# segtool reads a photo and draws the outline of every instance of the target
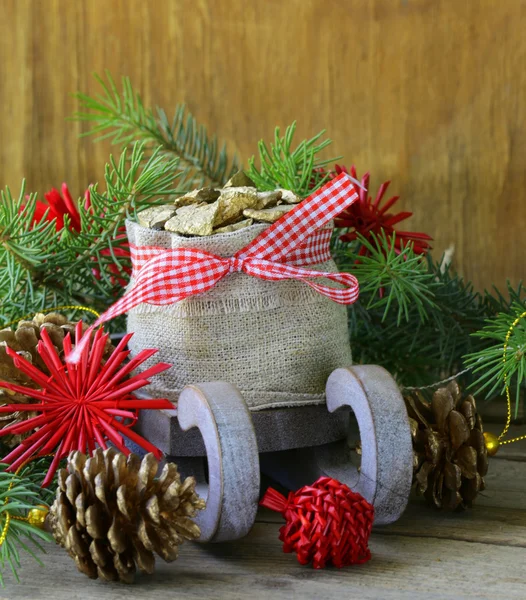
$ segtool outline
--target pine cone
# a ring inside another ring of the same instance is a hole
[[[429,404],[420,393],[405,398],[410,420],[414,452],[414,472],[413,483],[418,492],[423,494],[429,502],[437,507],[452,510],[469,507],[479,492],[485,488],[484,479],[488,466],[488,460],[481,419],[477,412],[475,400],[471,395],[463,397],[457,383],[453,382],[446,387],[438,389],[434,394]]]
[[[68,551],[80,571],[92,578],[100,577],[108,581],[119,580],[129,583],[133,581],[137,566],[143,572],[152,573],[154,569],[154,551],[168,563],[178,557],[178,546],[186,539],[196,539],[200,534],[199,527],[190,519],[206,505],[195,493],[195,478],[189,477],[182,482],[175,463],[166,463],[159,478],[155,479],[159,465],[152,454],[148,454],[142,459],[131,453],[126,460],[125,455],[111,448],[104,451],[97,449],[91,459],[76,451],[68,457],[67,467],[59,472],[57,495],[49,516],[55,540]]]
[[[35,384],[15,367],[12,360],[6,353],[6,347],[10,347],[45,373],[50,373],[37,350],[38,343],[43,329],[47,331],[54,345],[61,355],[63,351],[63,339],[70,332],[73,343],[75,339],[75,323],[68,321],[64,315],[57,313],[49,313],[45,315],[39,313],[30,321],[20,321],[15,331],[10,328],[0,330],[0,380],[30,387],[34,387]],[[0,417],[0,429],[37,415],[33,412],[22,411]],[[18,403],[24,403],[29,401],[29,397],[22,394],[17,394],[0,388],[0,405]],[[1,440],[9,447],[15,447],[26,435],[9,435]],[[110,355],[114,347],[109,342],[105,349],[104,358]]]

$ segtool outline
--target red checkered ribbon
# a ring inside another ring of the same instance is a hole
[[[330,230],[322,229],[328,222],[357,199],[358,195],[349,175],[342,173],[292,209],[249,244],[231,257],[224,258],[196,249],[180,248],[168,249],[153,247],[131,248],[134,266],[133,287],[99,318],[96,325],[109,320],[128,311],[141,303],[160,305],[172,304],[190,296],[206,292],[231,272],[241,272],[264,280],[277,281],[287,279],[294,279],[302,281],[318,292],[340,304],[351,304],[358,298],[358,283],[355,277],[348,273],[331,273],[305,269],[300,266],[325,262],[330,256],[329,248]],[[325,278],[344,286],[336,289],[310,280]]]

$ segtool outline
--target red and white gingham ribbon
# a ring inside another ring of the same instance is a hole
[[[358,283],[355,277],[348,273],[331,273],[305,269],[301,265],[318,264],[329,259],[330,230],[320,229],[359,197],[350,178],[343,172],[288,212],[249,244],[231,257],[225,258],[196,249],[180,248],[168,249],[153,247],[131,247],[134,268],[133,287],[99,318],[96,325],[109,320],[128,311],[141,303],[160,305],[172,304],[190,296],[208,291],[229,273],[240,272],[261,279],[275,281],[290,279],[303,281],[318,292],[340,304],[351,304],[358,298]],[[309,280],[325,278],[344,286],[339,288],[329,287]]]

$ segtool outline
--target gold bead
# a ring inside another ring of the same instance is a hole
[[[498,437],[493,434],[488,432],[484,432],[484,437],[485,443],[487,450],[488,456],[494,456],[497,452],[500,446],[500,442]]]
[[[32,525],[40,529],[44,529],[45,521],[47,516],[49,512],[49,508],[43,505],[39,505],[29,510],[27,518],[28,522]]]

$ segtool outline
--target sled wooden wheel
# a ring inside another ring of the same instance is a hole
[[[224,382],[212,382],[185,387],[179,398],[178,409],[179,426],[185,431],[196,426],[200,431],[205,445],[208,462],[208,492],[202,496],[206,498],[206,508],[198,514],[196,521],[201,529],[200,542],[216,542],[241,538],[247,534],[254,523],[258,505],[260,481],[259,459],[256,438],[249,411],[241,395],[235,386]]]
[[[375,508],[375,524],[383,524],[393,522],[399,518],[407,505],[412,481],[413,453],[408,417],[403,399],[396,383],[389,373],[381,367],[370,365],[335,370],[328,379],[326,391],[328,411],[332,412],[351,408],[356,418],[361,444],[361,463],[359,472],[351,461],[348,441],[327,444],[319,447],[272,453],[261,457],[262,470],[288,487],[294,489],[311,483],[321,475],[333,477],[346,484],[352,489],[362,494]]]

